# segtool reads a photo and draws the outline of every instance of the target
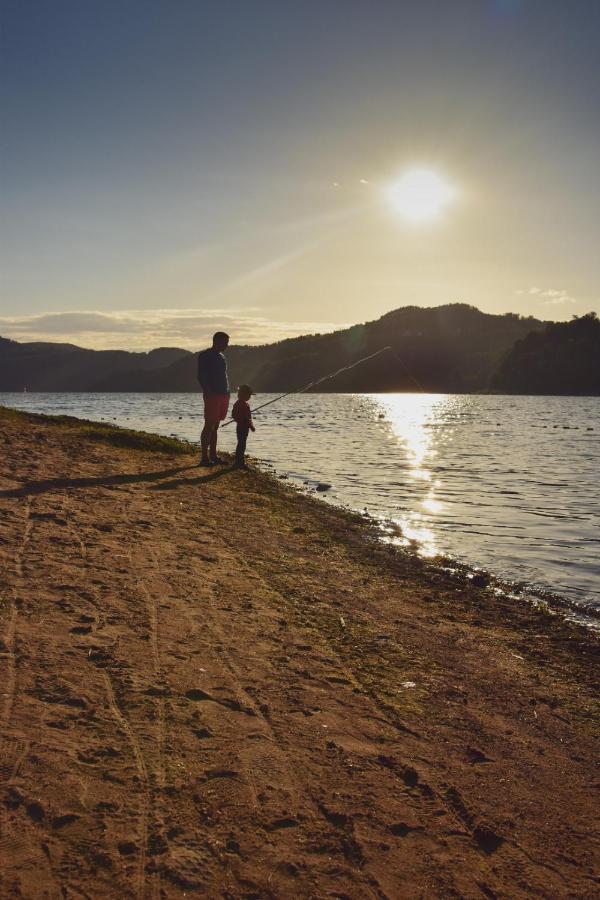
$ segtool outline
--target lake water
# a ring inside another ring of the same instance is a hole
[[[369,513],[395,529],[388,537],[426,556],[445,555],[474,567],[486,569],[502,580],[523,583],[528,589],[559,594],[577,603],[583,611],[600,612],[600,398],[524,397],[416,394],[304,394],[287,398],[256,415],[256,433],[250,435],[248,453],[310,491],[319,483],[331,484],[331,489],[319,495],[327,501]],[[0,404],[36,412],[63,413],[197,441],[202,424],[201,401],[195,394],[0,394]],[[234,425],[223,430],[220,446],[231,451],[236,443]],[[271,395],[256,395],[252,405],[257,407]]]

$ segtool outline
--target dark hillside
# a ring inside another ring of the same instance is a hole
[[[37,342],[21,343],[0,338],[0,391],[22,391],[25,387],[29,391],[92,391],[98,381],[110,375],[145,371],[168,366],[177,359],[189,354],[184,350],[173,348],[160,348],[147,353],[133,353],[125,351],[97,351],[80,348],[73,345]]]
[[[466,392],[487,390],[501,361],[517,341],[544,327],[544,323],[532,318],[522,318],[515,314],[489,315],[465,304],[452,304],[435,308],[405,307],[389,313],[377,320],[324,335],[309,335],[261,346],[231,346],[227,354],[232,386],[248,381],[258,392],[292,390],[389,345],[394,349],[324,385],[318,390],[345,391],[413,391]],[[179,349],[163,348],[146,353],[86,350],[67,344],[28,343],[0,340],[0,391],[60,391],[185,392],[198,390],[195,354]]]
[[[329,334],[304,336],[258,347],[229,347],[228,356],[231,383],[235,385],[244,381],[260,391],[281,391],[293,389],[388,345],[393,347],[394,353],[385,354],[323,385],[319,390],[344,391],[408,391],[422,388],[431,391],[478,391],[487,389],[492,375],[502,358],[516,341],[535,329],[542,329],[543,323],[532,318],[525,319],[513,314],[498,316],[485,314],[473,307],[460,303],[429,309],[407,307],[393,311],[374,321]],[[195,358],[187,356],[160,370],[113,375],[96,384],[97,390],[146,391],[197,391]]]
[[[510,393],[523,393],[557,395],[600,395],[600,320],[593,312],[567,323],[551,323],[542,331],[533,332],[517,342],[502,362],[492,382],[493,389]]]

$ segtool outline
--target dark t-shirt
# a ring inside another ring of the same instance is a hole
[[[229,395],[229,386],[227,372],[227,364],[223,354],[212,347],[198,353],[198,378],[204,394],[209,395],[219,394],[224,395]]]
[[[249,428],[252,423],[252,419],[251,410],[248,402],[239,398],[235,403],[232,410],[232,416],[238,425]]]

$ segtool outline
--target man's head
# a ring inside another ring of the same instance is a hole
[[[243,384],[238,387],[238,398],[244,401],[248,401],[251,397],[253,392],[251,387],[247,384]]]
[[[222,352],[227,348],[229,341],[229,336],[227,333],[218,331],[213,336],[213,349]]]

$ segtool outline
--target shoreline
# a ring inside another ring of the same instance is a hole
[[[5,459],[0,474],[0,572],[5,589],[0,610],[4,758],[2,896],[83,891],[95,896],[182,896],[189,891],[224,897],[550,897],[592,896],[599,886],[592,867],[599,847],[591,785],[597,742],[598,642],[588,629],[494,593],[375,539],[373,526],[363,517],[309,497],[267,473],[200,469],[182,442],[76,419],[0,410],[0,441]]]
[[[375,539],[394,548],[397,552],[420,561],[424,564],[455,578],[458,586],[467,585],[475,580],[480,581],[485,588],[493,590],[516,603],[523,603],[543,607],[549,615],[559,615],[569,622],[585,628],[600,636],[600,607],[592,601],[588,604],[579,603],[565,594],[533,586],[522,580],[511,581],[496,575],[487,569],[444,554],[428,555],[421,554],[412,546],[396,542],[389,536],[393,533],[401,534],[401,529],[393,520],[330,501],[316,490],[305,487],[306,483],[292,478],[286,473],[280,473],[272,464],[268,464],[269,471],[259,467],[258,472],[284,481],[301,495],[317,502],[327,504],[352,516],[358,516],[364,523],[366,530],[374,535]]]
[[[495,575],[487,569],[475,566],[453,557],[440,554],[433,556],[419,554],[417,550],[402,544],[395,543],[389,537],[389,531],[397,527],[393,521],[353,509],[348,506],[331,503],[332,506],[352,516],[359,516],[364,522],[366,528],[374,531],[376,539],[402,554],[416,559],[456,580],[457,586],[468,585],[475,580],[481,581],[480,586],[494,590],[506,599],[541,607],[550,615],[560,615],[568,622],[577,625],[600,635],[600,606],[579,603],[564,594],[534,587],[521,580],[510,581]],[[302,495],[310,499],[323,503],[330,502],[315,492],[291,482],[291,486]],[[274,477],[288,480],[288,475],[279,475],[275,470]]]
[[[466,561],[460,557],[439,553],[434,556],[419,553],[418,546],[394,540],[391,535],[400,536],[399,526],[393,520],[344,503],[329,500],[326,493],[320,494],[314,489],[318,481],[311,482],[312,488],[306,486],[309,482],[284,470],[280,471],[273,463],[264,461],[259,458],[256,463],[260,472],[286,482],[302,495],[323,501],[351,514],[362,516],[369,528],[374,527],[381,540],[397,547],[400,552],[415,556],[449,573],[456,572],[459,581],[482,577],[486,579],[488,586],[519,602],[545,605],[550,611],[600,634],[600,605],[593,595],[583,595],[583,601],[552,587],[551,583],[539,587],[520,577],[513,580],[506,576],[496,575],[489,565],[479,565],[476,560]],[[6,407],[29,415],[46,417],[49,421],[56,418],[74,423],[81,422],[91,426],[108,427],[128,433],[133,433],[128,424],[120,425],[107,418],[89,419],[67,414],[33,413],[13,407]],[[178,436],[141,431],[149,437],[164,437],[197,453],[198,445]]]

